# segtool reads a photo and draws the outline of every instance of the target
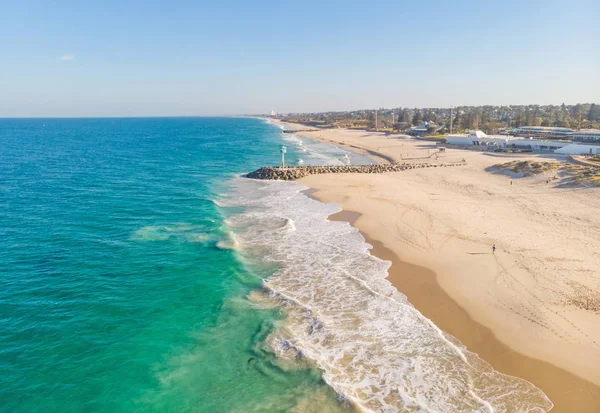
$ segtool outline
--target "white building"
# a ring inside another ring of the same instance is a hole
[[[519,138],[508,136],[489,136],[481,131],[470,131],[469,134],[454,134],[445,136],[446,142],[453,145],[474,146],[495,146],[503,148],[510,148],[530,150],[536,152],[549,152],[559,154],[584,155],[589,154],[600,154],[600,145],[575,143],[560,141],[554,141],[538,140],[530,138]]]
[[[580,144],[574,143],[576,144],[568,144],[559,149],[554,152],[558,154],[581,155],[595,155],[600,154],[600,145],[590,145]]]
[[[481,131],[472,131],[467,134],[453,134],[445,136],[446,142],[450,144],[459,145],[492,146],[505,147],[516,138],[508,136],[503,136],[495,135],[489,136]]]
[[[514,148],[523,149],[531,149],[532,151],[547,152],[554,152],[559,149],[570,144],[569,142],[548,141],[538,140],[533,139],[529,138],[530,139],[516,139],[511,141],[509,146]]]

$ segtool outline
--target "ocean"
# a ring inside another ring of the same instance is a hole
[[[372,256],[361,234],[347,223],[327,221],[327,216],[341,209],[306,197],[300,183],[255,181],[243,178],[245,172],[280,162],[279,146],[287,145],[286,161],[289,165],[371,163],[370,159],[330,145],[287,134],[264,120],[244,118],[142,118],[134,119],[0,119],[0,259],[0,412],[329,412],[374,411],[397,412],[547,412],[552,405],[542,392],[528,382],[498,373],[424,317],[385,279],[389,263]]]

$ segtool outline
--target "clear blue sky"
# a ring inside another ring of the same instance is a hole
[[[600,0],[412,1],[212,1],[51,1],[7,0],[0,5],[0,117],[25,116],[97,116],[214,115],[279,111],[315,111],[386,107],[436,107],[453,105],[600,102]]]

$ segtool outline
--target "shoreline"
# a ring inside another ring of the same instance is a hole
[[[539,276],[524,258],[545,259],[532,253],[517,255],[516,247],[496,238],[501,234],[491,233],[490,221],[475,221],[472,227],[463,229],[459,224],[453,232],[434,231],[445,219],[470,214],[469,209],[454,208],[461,203],[460,199],[445,201],[451,211],[441,217],[429,214],[432,204],[441,201],[447,190],[448,177],[417,173],[407,176],[392,173],[379,176],[331,175],[303,178],[299,182],[311,188],[304,193],[321,202],[336,204],[344,209],[328,219],[346,221],[353,225],[373,247],[371,254],[393,262],[387,279],[406,296],[412,305],[444,331],[459,339],[469,350],[477,354],[497,371],[529,381],[544,392],[555,405],[551,412],[600,412],[600,385],[596,367],[599,362],[594,314],[571,307],[558,308],[554,298],[540,295],[539,291],[531,289],[530,281],[532,274],[537,288]],[[481,164],[495,162],[476,152],[467,152],[449,149],[447,155],[464,157],[477,163],[453,178],[465,181],[468,187],[469,203],[482,204],[480,197],[473,197],[473,184],[490,179],[491,184],[482,188],[485,193],[493,194],[499,181],[510,179],[485,172]],[[534,192],[544,203],[558,205],[564,215],[578,209],[561,200],[573,196],[550,188],[547,201],[533,179],[523,184],[521,197],[530,202],[528,195]],[[583,268],[593,271],[586,260],[588,267],[574,267],[575,273],[567,273],[546,269],[545,273],[578,283],[585,280]],[[370,140],[342,130],[330,132],[330,137],[369,144]],[[538,314],[513,311],[513,299],[527,311],[526,293],[534,297],[530,305]],[[581,261],[573,249],[564,251],[566,263]],[[500,248],[494,258],[487,250],[492,243],[499,242]],[[427,215],[430,227],[424,228],[416,212]],[[373,146],[382,145],[384,137],[372,134]],[[483,231],[484,236],[470,237],[467,229]],[[485,299],[493,298],[505,307],[487,305]],[[570,334],[564,339],[551,336],[548,332]],[[401,144],[395,139],[388,139],[396,146],[390,150],[398,151]],[[502,291],[508,282],[516,283],[512,290]],[[499,230],[511,234],[513,228],[500,226]],[[424,196],[413,195],[413,191],[429,193]],[[496,265],[503,269],[503,277],[495,269]],[[563,322],[573,324],[570,332]],[[429,248],[422,248],[418,243],[427,243]],[[322,140],[305,133],[306,138]],[[562,262],[553,256],[550,262]],[[579,208],[583,200],[575,199]],[[533,226],[528,233],[537,234]],[[510,197],[518,200],[519,192]],[[585,196],[596,196],[596,191]],[[428,185],[421,186],[423,178]],[[585,336],[577,339],[578,332]],[[563,294],[564,289],[554,288]],[[416,232],[408,235],[405,230]],[[427,148],[420,146],[421,153]]]
[[[340,142],[324,138],[316,133],[321,133],[321,130],[320,130],[310,132],[304,131],[298,131],[296,134],[305,138],[327,143],[331,145],[338,146],[359,154],[362,155],[371,157],[376,163],[395,163],[399,162],[395,157],[389,156],[381,152],[360,146],[342,142]],[[279,119],[270,119],[271,124],[289,128],[288,130],[293,131],[298,129],[297,126],[305,126],[303,125],[298,125],[278,120]]]
[[[387,279],[401,292],[407,296],[409,302],[419,311],[445,332],[460,340],[460,342],[499,372],[524,379],[542,390],[553,403],[552,413],[596,413],[600,399],[600,387],[552,364],[521,354],[500,341],[494,334],[492,330],[472,319],[466,311],[444,291],[438,282],[436,273],[429,269],[403,261],[390,249],[381,242],[371,237],[356,223],[363,214],[353,211],[343,210],[328,217],[332,221],[344,221],[358,229],[366,242],[372,246],[371,255],[392,262]],[[319,197],[319,189],[312,188],[303,192],[311,198],[323,202]],[[573,391],[565,392],[564,387],[571,387]]]

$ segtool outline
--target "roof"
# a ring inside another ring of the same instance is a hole
[[[560,127],[554,127],[532,126],[521,126],[523,127],[519,127],[512,129],[515,130],[521,130],[538,131],[542,132],[543,131],[549,132],[553,131],[558,132],[558,131],[563,132],[569,132],[574,131],[570,128]]]
[[[512,140],[519,139],[514,137],[503,135],[487,135],[481,131],[470,131],[470,134],[451,134],[445,135],[446,139],[450,138],[451,139],[463,139],[467,140],[468,139],[473,140],[475,139],[483,141],[493,141],[495,142],[500,141],[507,142]]]
[[[479,130],[470,130],[469,132],[469,136],[479,138],[484,138],[488,136],[483,132],[484,131]]]
[[[545,140],[525,139],[516,139],[512,141],[512,144],[519,145],[517,144],[539,145],[546,146],[559,147],[563,147],[571,144],[568,142],[546,141]]]
[[[418,126],[414,126],[410,128],[408,129],[414,131],[419,130],[426,131],[428,126],[427,124],[423,124]]]
[[[562,153],[568,153],[572,151],[579,152],[585,151],[585,153],[591,152],[592,153],[598,153],[600,149],[600,145],[599,145],[572,143],[562,147],[555,152]]]

